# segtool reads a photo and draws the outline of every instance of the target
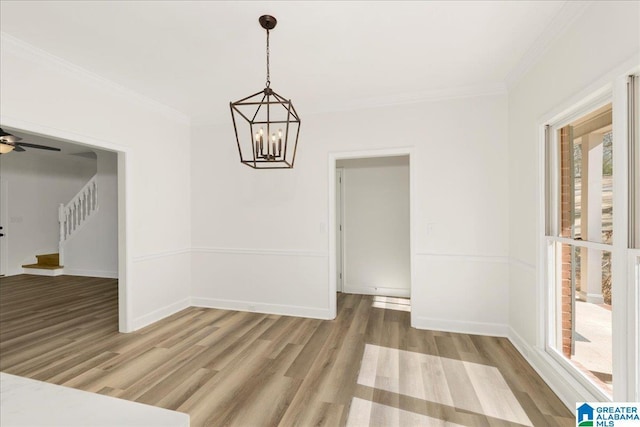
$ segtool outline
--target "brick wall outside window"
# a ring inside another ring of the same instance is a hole
[[[560,164],[561,172],[560,176],[561,208],[561,225],[560,236],[570,238],[572,237],[571,228],[573,223],[572,206],[572,199],[573,195],[572,180],[573,175],[571,169],[573,165],[572,159],[573,153],[570,137],[569,126],[560,129]],[[561,252],[562,261],[561,266],[561,311],[562,333],[562,353],[570,359],[572,351],[572,298],[573,298],[571,286],[571,266],[572,262],[571,249],[570,245],[563,244]]]

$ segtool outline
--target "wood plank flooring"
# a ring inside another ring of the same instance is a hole
[[[575,426],[574,417],[506,339],[411,329],[409,312],[385,307],[403,308],[400,301],[360,295],[339,294],[337,319],[330,321],[191,307],[132,334],[117,333],[117,284],[115,280],[65,276],[49,277],[23,275],[0,278],[0,371],[189,413],[192,426],[308,426],[421,425],[508,426],[512,425]]]

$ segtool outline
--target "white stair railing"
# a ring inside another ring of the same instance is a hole
[[[59,245],[60,265],[63,265],[63,243],[75,234],[79,230],[98,208],[98,189],[96,175],[94,175],[76,195],[66,205],[60,204],[58,209],[59,229]]]

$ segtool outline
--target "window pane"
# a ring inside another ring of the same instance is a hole
[[[612,394],[612,315],[611,292],[611,252],[565,244],[557,244],[560,250],[558,262],[559,282],[556,286],[556,338],[553,346],[570,361],[575,367],[607,393]]]
[[[558,139],[560,147],[560,199],[561,213],[560,236],[570,238],[611,244],[613,240],[613,149],[612,114],[611,103],[578,119],[558,130]]]

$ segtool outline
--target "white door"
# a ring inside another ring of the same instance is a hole
[[[343,195],[342,191],[343,169],[338,167],[336,170],[336,288],[338,292],[343,292],[343,217],[342,213],[343,209],[342,207]]]
[[[0,275],[5,275],[6,271],[8,255],[7,244],[8,202],[8,186],[6,180],[0,179]]]

